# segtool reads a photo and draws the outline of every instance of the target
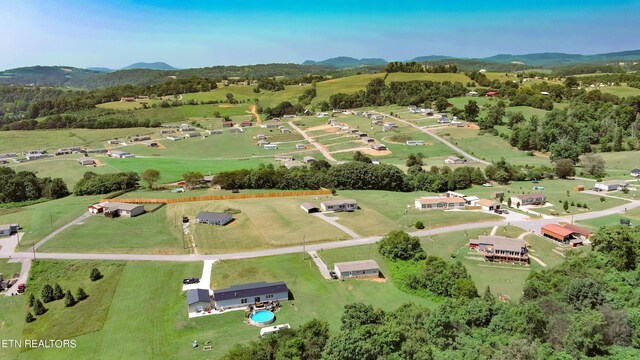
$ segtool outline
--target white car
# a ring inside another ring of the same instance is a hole
[[[485,183],[481,185],[484,187],[490,187],[494,186],[490,183]]]

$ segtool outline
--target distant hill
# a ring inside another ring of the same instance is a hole
[[[115,71],[117,71],[116,70],[108,68],[100,67],[88,67],[90,68],[86,68],[86,70],[95,71],[95,72],[104,73],[109,73]]]
[[[366,58],[358,59],[350,57],[337,57],[319,61],[307,60],[302,63],[302,65],[326,65],[333,66],[337,68],[346,68],[362,66],[375,66],[386,65],[387,61],[383,59],[379,58]]]
[[[627,51],[589,55],[558,53],[546,52],[548,53],[536,53],[520,55],[502,54],[484,58],[482,60],[501,63],[521,62],[527,65],[540,66],[566,65],[599,62],[626,61],[640,59],[640,50]]]
[[[50,86],[61,86],[68,85],[74,81],[83,81],[84,79],[91,78],[99,74],[98,72],[79,68],[64,66],[34,66],[30,67],[26,67],[11,69],[0,72],[0,83],[9,84],[32,85],[41,86],[45,85]]]
[[[414,58],[407,61],[420,62],[430,61],[447,59],[453,58],[450,56],[434,55],[430,55],[428,56],[422,56]]]
[[[139,63],[132,64],[121,69],[120,70],[140,69],[161,70],[177,70],[177,68],[163,62],[156,62],[152,63],[138,62]]]

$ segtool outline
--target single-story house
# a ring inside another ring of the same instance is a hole
[[[256,140],[266,140],[267,138],[267,136],[263,134],[257,134],[255,137]]]
[[[0,154],[0,158],[10,158],[17,157],[17,153],[3,153],[5,154]]]
[[[188,312],[192,313],[195,312],[201,312],[211,308],[211,297],[208,289],[192,289],[187,291],[186,296],[186,300],[188,308]]]
[[[167,136],[166,139],[173,141],[177,141],[183,139],[179,136]]]
[[[552,239],[566,244],[573,239],[573,231],[557,224],[548,224],[541,227],[541,232],[543,236],[547,237]]]
[[[144,206],[139,204],[135,204],[115,202],[109,202],[104,204],[104,211],[105,217],[118,217],[129,218],[137,216],[145,212]]]
[[[274,158],[275,161],[282,161],[284,162],[289,161],[293,161],[294,159],[294,157],[290,155],[276,155]]]
[[[196,223],[202,224],[215,225],[223,226],[231,222],[233,218],[230,214],[222,212],[199,212],[196,217]]]
[[[466,163],[466,159],[463,159],[456,156],[449,156],[448,158],[444,160],[444,163],[447,164],[462,164]]]
[[[472,205],[475,202],[479,200],[480,200],[480,198],[476,196],[465,196],[463,198],[468,205]]]
[[[72,154],[74,152],[70,149],[64,148],[60,149],[59,149],[53,154],[56,156]]]
[[[274,150],[278,149],[278,145],[274,144],[267,144],[263,145],[263,147],[265,150]]]
[[[239,307],[245,307],[259,303],[273,301],[285,301],[289,299],[289,290],[285,282],[280,282],[268,283],[264,282],[253,283],[240,285],[234,285],[228,288],[213,290],[213,300],[216,309],[225,309]]]
[[[279,122],[282,120],[278,117],[275,117],[270,120],[277,122]]]
[[[135,102],[135,97],[121,97],[120,102]]]
[[[317,159],[311,156],[305,156],[302,161],[307,164],[313,162],[317,161]]]
[[[460,209],[464,209],[466,202],[463,198],[459,197],[422,197],[415,200],[414,208],[421,210],[445,210]]]
[[[516,207],[525,205],[541,205],[546,203],[546,196],[541,193],[536,194],[524,194],[511,196],[511,202],[512,206]]]
[[[452,127],[453,126],[460,127],[465,127],[466,125],[466,123],[462,121],[458,120],[455,120],[451,122]]]
[[[189,126],[185,124],[184,124],[180,127],[179,131],[183,133],[191,131],[195,131],[196,129],[193,127]]]
[[[424,141],[422,140],[408,140],[407,142],[406,140],[406,145],[413,146],[424,145]]]
[[[139,142],[144,141],[151,140],[151,137],[147,135],[142,135],[144,136],[134,136],[129,138],[129,141],[134,142]]]
[[[94,165],[96,164],[95,160],[92,159],[87,157],[83,157],[78,159],[79,164],[85,166]]]
[[[367,137],[367,134],[363,132],[358,131],[357,130],[354,134],[359,137],[362,138]]]
[[[291,129],[285,127],[281,127],[283,128],[280,128],[281,133],[291,133]]]
[[[229,132],[232,133],[242,133],[245,131],[241,128],[233,127],[229,129]]]
[[[280,125],[273,123],[265,123],[260,126],[263,128],[276,128]]]
[[[211,135],[218,134],[222,134],[222,131],[220,130],[207,130],[206,132]]]
[[[300,167],[304,166],[298,161],[285,161],[284,164],[284,166],[288,169],[299,167]]]
[[[379,144],[375,143],[370,145],[371,148],[377,151],[382,151],[387,150],[386,146],[382,144]]]
[[[184,135],[186,136],[184,137],[189,138],[197,138],[203,136],[198,132],[191,132]]]
[[[270,144],[270,142],[266,140],[259,140],[256,142],[256,146],[262,146],[260,147]]]
[[[231,127],[235,124],[231,121],[226,121],[222,123],[223,125],[223,127]]]
[[[343,262],[334,264],[334,270],[337,275],[340,279],[361,278],[367,277],[378,278],[380,275],[380,270],[378,264],[373,260],[363,260],[361,261]]]
[[[109,157],[116,158],[122,158],[133,157],[133,155],[127,152],[123,151],[114,150],[110,150],[108,154]]]
[[[468,96],[475,97],[473,96],[478,96],[478,92],[474,91],[471,91],[466,94]]]
[[[322,211],[349,212],[356,210],[358,208],[357,201],[352,199],[344,199],[342,200],[335,200],[325,201],[321,202],[320,206]]]
[[[499,199],[504,197],[504,191],[493,191],[491,197],[494,199]]]
[[[438,118],[438,123],[443,124],[447,124],[451,122],[447,116],[446,114],[441,114],[441,116],[439,120]]]
[[[634,177],[640,177],[640,169],[639,169],[635,168],[637,169],[633,169],[630,171],[630,175]]]
[[[310,213],[315,213],[320,212],[320,210],[315,204],[311,203],[305,203],[301,204],[301,207],[305,212]]]
[[[445,196],[450,197],[454,197],[465,198],[465,195],[461,193],[452,191],[447,191],[445,195]]]
[[[480,199],[472,203],[472,205],[476,206],[480,206],[483,210],[490,211],[492,211],[500,208],[500,203],[492,200],[484,199]]]
[[[417,108],[417,106],[415,105],[410,105],[406,108],[410,111],[415,111]]]
[[[606,181],[598,182],[594,185],[594,189],[597,191],[612,191],[621,190],[627,187],[628,183],[624,181],[616,180],[612,180],[610,181]]]
[[[19,224],[3,224],[5,225],[0,225],[0,236],[9,236],[18,231],[20,228]]]
[[[374,115],[370,118],[373,120],[382,120],[383,118],[383,116],[381,115]]]
[[[145,141],[145,146],[150,147],[158,147],[159,145],[160,144],[156,141],[147,141],[146,143]]]
[[[398,127],[393,123],[386,123],[384,124],[383,125],[383,131],[385,132],[390,131]]]
[[[469,240],[469,244],[470,248],[475,249],[482,254],[483,254],[486,261],[499,262],[506,262],[524,264],[529,264],[529,259],[528,250],[525,241],[521,239],[516,239],[499,236],[485,236],[481,235],[476,239]]]
[[[366,137],[362,137],[361,140],[366,143],[374,143],[375,141],[375,139],[374,138]]]
[[[297,144],[295,145],[296,149],[306,149],[306,145],[304,144]]]
[[[247,127],[252,126],[252,122],[250,121],[242,121],[241,124],[242,127]]]

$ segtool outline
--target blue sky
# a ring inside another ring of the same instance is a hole
[[[180,68],[233,64],[249,64],[279,62],[301,62],[307,59],[320,60],[334,56],[380,57],[390,60],[405,60],[424,55],[440,55],[481,57],[504,53],[518,54],[549,51],[590,54],[625,50],[640,49],[640,23],[637,18],[640,13],[640,0],[604,1],[600,0],[564,1],[418,1],[400,0],[386,1],[336,0],[311,2],[286,0],[256,1],[174,1],[0,0],[0,69],[34,65],[67,65],[81,67],[99,66],[117,68],[139,61],[163,61]]]

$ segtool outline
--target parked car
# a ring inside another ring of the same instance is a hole
[[[190,220],[189,219],[187,216],[183,216],[182,219],[182,223],[189,223]]]
[[[501,213],[505,214],[509,214],[509,211],[505,209],[501,211],[503,212]]]
[[[187,278],[183,280],[183,284],[196,284],[200,282],[200,279],[198,278]]]
[[[332,279],[338,279],[338,277],[336,273],[334,272],[336,271],[329,271],[329,273]]]
[[[484,187],[492,187],[492,184],[490,183],[485,183],[481,185]]]
[[[20,293],[24,293],[26,290],[26,284],[22,283],[18,285],[17,292]]]

